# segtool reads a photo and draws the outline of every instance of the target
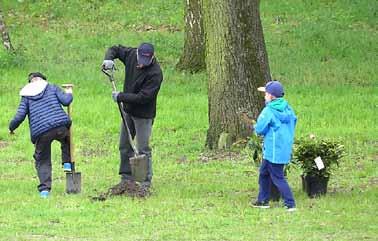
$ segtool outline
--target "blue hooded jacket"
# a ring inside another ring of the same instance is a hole
[[[290,162],[292,150],[292,146],[294,141],[294,132],[297,119],[292,108],[290,106],[287,101],[282,98],[278,98],[273,100],[267,104],[260,114],[254,127],[256,134],[264,136],[263,151],[263,158],[271,163],[280,164],[286,164]]]
[[[68,106],[73,100],[72,94],[64,93],[61,89],[54,85],[51,85],[46,82],[30,83],[21,90],[20,94],[22,97],[16,114],[9,125],[9,130],[14,131],[24,120],[28,115],[31,139],[34,144],[40,135],[50,130],[61,126],[65,126],[69,127],[71,124],[71,120],[63,109],[61,105]],[[26,88],[31,86],[33,88]]]

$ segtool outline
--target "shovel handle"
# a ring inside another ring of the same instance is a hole
[[[68,116],[70,117],[71,121],[71,125],[69,129],[69,134],[70,156],[72,165],[72,169],[74,172],[75,166],[74,149],[73,138],[73,134],[72,127],[73,123],[72,118],[72,104],[69,104],[67,108]],[[71,93],[73,93],[73,84],[63,84],[62,86],[65,90],[70,89],[71,89]]]
[[[124,111],[124,107],[122,102],[117,102],[120,113],[122,120],[124,126],[127,132],[128,137],[130,144],[131,147],[135,155],[138,155],[138,151],[132,140],[132,137],[126,119],[126,115]],[[113,76],[114,70],[115,69],[108,71],[103,68],[102,67],[102,72],[109,77],[109,81],[111,82],[113,91],[117,91],[115,83],[114,74]]]

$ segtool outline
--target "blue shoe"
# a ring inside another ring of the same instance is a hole
[[[44,190],[40,192],[40,197],[43,198],[48,198],[49,196],[49,191],[48,190]]]
[[[65,163],[64,162],[63,167],[64,172],[71,172],[72,171],[72,167],[71,163]]]

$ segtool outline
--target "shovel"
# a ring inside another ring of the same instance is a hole
[[[81,174],[80,172],[76,172],[75,167],[74,149],[73,138],[72,123],[71,124],[69,131],[70,150],[71,164],[71,172],[67,172],[66,175],[66,193],[70,194],[75,193],[80,193],[81,191]],[[67,108],[68,115],[71,119],[72,122],[72,120],[72,105],[69,105]],[[73,88],[73,84],[64,84],[61,86],[65,89],[71,89]]]
[[[132,140],[132,138],[126,119],[126,114],[124,110],[124,107],[122,102],[116,102],[118,103],[118,107],[121,115],[123,124],[127,133],[131,147],[134,153],[134,157],[129,158],[132,174],[132,175],[135,181],[139,182],[143,182],[146,180],[148,171],[148,159],[146,155],[144,154],[139,154],[138,150],[137,149]],[[112,69],[110,73],[103,69],[102,68],[102,72],[109,77],[110,83],[111,81],[113,91],[117,91],[113,74],[113,70]]]

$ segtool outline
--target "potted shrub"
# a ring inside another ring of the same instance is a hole
[[[344,146],[339,143],[339,142],[327,139],[319,139],[312,135],[308,138],[303,138],[296,141],[294,152],[294,161],[302,170],[302,187],[309,197],[313,197],[323,195],[327,193],[328,182],[333,169],[339,166],[339,162],[344,154]]]

